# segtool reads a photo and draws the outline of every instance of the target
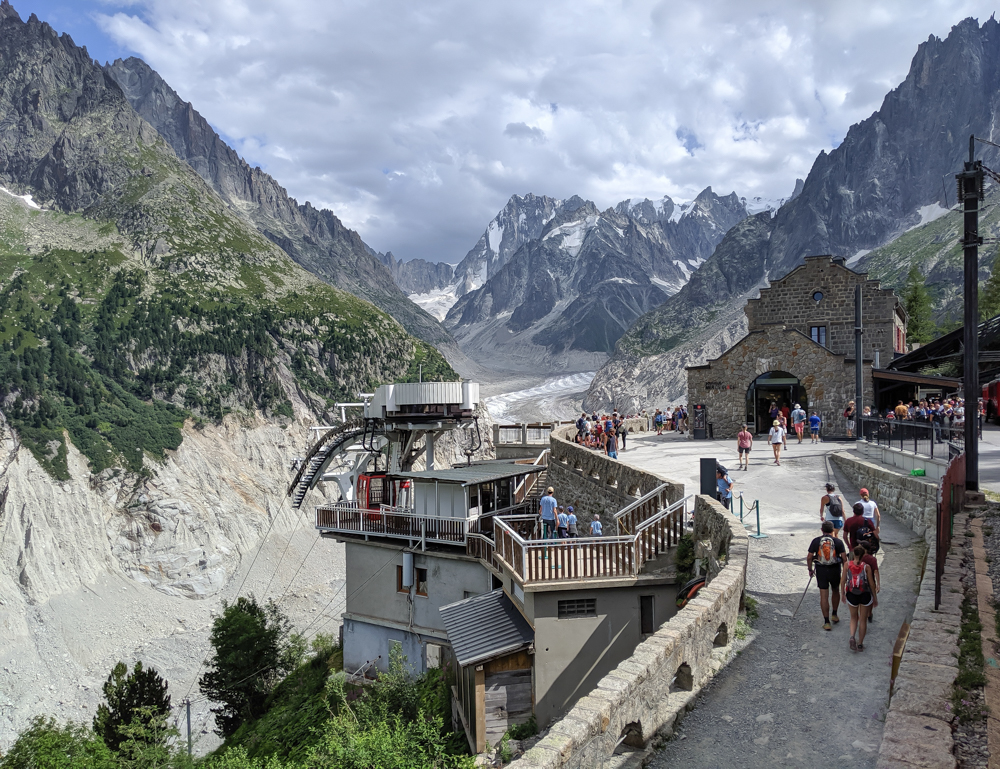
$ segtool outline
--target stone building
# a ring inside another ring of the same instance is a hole
[[[704,404],[715,437],[734,437],[745,421],[755,433],[765,433],[770,427],[769,409],[772,402],[791,408],[798,403],[811,414],[815,409],[823,419],[825,434],[843,434],[845,427],[842,415],[846,404],[855,396],[855,286],[862,286],[864,400],[872,403],[872,368],[888,365],[897,354],[905,353],[907,315],[894,291],[880,288],[879,282],[846,267],[843,259],[827,255],[806,257],[804,263],[760,292],[760,297],[749,301],[745,309],[749,323],[749,334],[718,358],[703,365],[688,368],[689,404]]]

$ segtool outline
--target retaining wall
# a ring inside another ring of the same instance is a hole
[[[936,483],[900,473],[863,460],[859,456],[843,452],[829,455],[831,460],[858,488],[867,488],[882,515],[890,515],[902,521],[931,545],[935,540],[938,488]],[[845,512],[850,517],[850,509]]]
[[[944,476],[949,464],[949,460],[919,456],[909,452],[886,446],[881,446],[863,441],[856,441],[856,451],[867,458],[888,465],[894,466],[907,475],[911,470],[919,468],[924,470],[926,480],[936,483]],[[947,458],[947,445],[942,450]]]
[[[638,645],[632,655],[599,681],[596,688],[579,700],[567,714],[551,726],[547,735],[521,758],[510,766],[514,769],[538,767],[579,769],[602,766],[624,736],[629,745],[641,747],[657,736],[668,737],[707,681],[722,667],[736,624],[745,581],[749,539],[741,524],[714,499],[698,495],[695,507],[695,539],[712,539],[713,550],[722,556],[722,570],[682,609],[650,637]]]
[[[548,482],[556,491],[556,497],[561,505],[573,505],[583,531],[583,524],[589,524],[595,513],[600,513],[606,534],[614,533],[608,528],[613,522],[614,514],[640,497],[665,483],[669,485],[667,496],[671,504],[684,496],[684,484],[633,467],[620,460],[611,460],[598,450],[582,447],[571,441],[576,432],[575,426],[565,426],[550,433],[550,453],[548,465]],[[645,419],[627,420],[630,431],[638,432]]]

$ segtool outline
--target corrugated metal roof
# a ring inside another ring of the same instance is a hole
[[[464,667],[515,651],[531,643],[534,637],[532,628],[501,589],[473,597],[439,608],[457,661]]]
[[[401,477],[419,480],[458,483],[466,486],[523,475],[544,470],[545,466],[520,465],[509,462],[498,462],[496,463],[482,464],[415,472],[405,472],[394,474],[394,477]]]

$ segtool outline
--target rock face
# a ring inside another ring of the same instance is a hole
[[[462,295],[445,320],[466,353],[498,361],[511,368],[528,369],[542,365],[565,370],[584,370],[602,362],[620,336],[634,320],[678,290],[733,225],[746,217],[746,207],[734,193],[726,197],[716,196],[709,187],[692,203],[680,208],[667,197],[657,203],[626,201],[601,213],[592,203],[575,198],[551,209],[551,217],[535,219],[543,222],[539,236],[526,241],[509,255],[501,247],[508,233],[494,221],[467,260],[484,266],[487,280],[480,288]],[[531,234],[520,229],[518,237]]]
[[[941,183],[959,170],[967,157],[969,133],[995,141],[994,116],[1000,106],[1000,24],[992,18],[980,26],[971,18],[955,26],[944,41],[932,36],[918,48],[905,81],[887,95],[879,111],[852,127],[837,149],[819,154],[798,195],[783,205],[772,219],[763,213],[735,226],[687,285],[658,308],[638,320],[620,340],[606,371],[598,372],[587,403],[599,409],[614,372],[644,368],[643,359],[654,355],[653,367],[661,365],[660,355],[686,345],[710,327],[737,302],[741,304],[770,278],[782,277],[808,255],[829,254],[850,258],[887,243],[928,216],[928,211],[954,204],[953,182]],[[988,166],[996,168],[1000,155],[994,146],[978,145],[977,154]],[[638,396],[640,389],[630,380],[616,382],[617,389]],[[669,381],[677,376],[658,370]]]
[[[141,59],[132,57],[106,65],[104,72],[119,86],[136,112],[162,135],[180,159],[186,162],[230,205],[299,264],[328,282],[371,302],[395,318],[414,335],[433,344],[452,343],[448,334],[437,322],[407,300],[376,253],[365,244],[357,233],[345,227],[331,211],[296,202],[274,179],[259,168],[252,168],[230,147],[225,143],[190,103],[184,101]]]

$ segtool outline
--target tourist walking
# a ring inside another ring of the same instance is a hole
[[[858,501],[852,508],[853,516],[845,522],[844,533],[847,538],[852,549],[858,545],[864,544],[870,554],[874,555],[878,550],[880,546],[873,522],[864,515],[865,510],[862,502]]]
[[[863,561],[866,552],[864,546],[858,545],[852,549],[851,559],[842,573],[841,582],[842,599],[848,604],[850,611],[850,629],[851,633],[849,644],[852,651],[864,651],[864,639],[866,635],[869,610],[872,606],[877,606],[877,599],[873,590],[874,578],[870,566]]]
[[[833,529],[833,534],[835,538],[839,538],[845,523],[844,518],[844,506],[842,497],[835,492],[834,484],[826,483],[826,493],[821,499],[820,520],[826,522],[830,522]]]
[[[854,433],[855,425],[855,420],[856,410],[854,401],[849,401],[844,412],[844,416],[846,423],[847,437],[852,438]]]
[[[787,445],[788,423],[787,417],[783,413],[778,416],[779,425],[782,430],[782,442],[783,448],[787,449]]]
[[[560,539],[568,537],[568,515],[563,507],[558,507],[557,522],[557,535]]]
[[[741,430],[738,434],[737,439],[740,465],[740,469],[748,470],[750,452],[752,447],[753,440],[753,436],[749,431],[746,424],[743,424]]]
[[[863,561],[871,568],[874,579],[874,585],[876,596],[880,591],[880,573],[877,559],[875,557],[874,553],[869,552],[870,541],[866,541],[861,543],[867,553],[863,557]],[[869,607],[868,620],[869,623],[874,621],[874,606]]]
[[[820,428],[822,420],[815,410],[809,419],[811,442],[815,444],[820,442],[819,437]]]
[[[780,453],[783,445],[784,437],[784,430],[781,428],[779,420],[775,419],[769,433],[769,439],[774,455],[774,464],[780,466]]]
[[[717,498],[728,511],[731,507],[732,493],[732,489],[733,483],[724,469],[720,465],[717,469]]]
[[[861,498],[860,502],[864,508],[863,516],[870,521],[874,530],[876,537],[880,536],[880,512],[877,505],[870,497],[868,489],[862,488],[860,491]]]
[[[578,520],[575,514],[573,506],[567,506],[567,513],[568,535],[571,538],[578,538]]]
[[[838,611],[840,600],[841,570],[846,553],[846,547],[843,541],[835,537],[833,524],[829,521],[824,521],[821,526],[821,535],[815,538],[810,544],[807,555],[807,567],[811,578],[815,575],[820,592],[820,604],[824,623],[823,628],[828,631],[832,630],[831,618],[834,624],[839,622]],[[829,590],[833,585],[832,608],[831,615]]]
[[[599,514],[595,513],[594,517],[590,524],[590,535],[593,537],[598,537],[602,536],[603,532]]]
[[[623,419],[619,421],[619,425],[616,429],[621,441],[621,450],[624,451],[626,450],[626,438],[628,433],[628,429]]]
[[[547,487],[546,494],[540,500],[540,515],[542,523],[543,539],[555,538],[556,516],[557,501],[554,495],[554,487]]]
[[[801,408],[800,404],[796,403],[795,408],[791,413],[791,417],[793,425],[799,444],[803,443],[803,435],[807,416],[805,411]]]

